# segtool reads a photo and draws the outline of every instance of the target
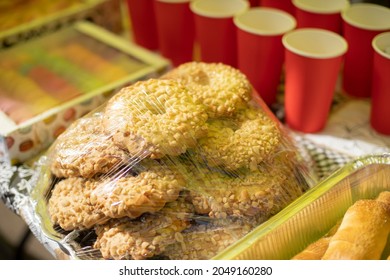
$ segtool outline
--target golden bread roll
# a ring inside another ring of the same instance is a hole
[[[390,191],[384,191],[380,193],[376,199],[376,201],[378,201],[388,205],[390,208]]]
[[[313,243],[312,243],[301,252],[296,255],[291,259],[293,260],[321,260],[324,254],[328,247],[331,237],[323,237],[318,240]]]
[[[390,192],[384,192],[379,195],[377,200],[360,200],[354,203],[346,212],[339,228],[330,241],[329,246],[322,259],[327,260],[349,259],[350,260],[379,260],[386,245],[387,239],[390,232],[390,204],[388,204],[390,196]]]
[[[292,260],[320,260],[323,256],[329,245],[329,243],[331,238],[335,233],[340,225],[339,221],[335,226],[333,226],[329,232],[324,236],[318,240],[313,243],[309,245],[302,251],[293,257]]]

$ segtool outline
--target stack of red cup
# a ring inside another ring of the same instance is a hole
[[[153,50],[158,50],[164,56],[172,61],[173,67],[194,60],[209,62],[221,62],[237,68],[247,75],[259,96],[270,106],[276,102],[277,90],[284,78],[284,100],[286,124],[295,130],[310,133],[321,131],[325,126],[339,78],[342,92],[354,98],[369,98],[372,102],[371,123],[373,128],[380,133],[390,134],[390,114],[384,104],[390,104],[390,88],[387,76],[389,55],[384,51],[382,46],[389,36],[386,32],[390,30],[390,9],[376,4],[361,3],[351,4],[346,0],[208,0],[127,0],[134,33],[134,41],[140,45]]]

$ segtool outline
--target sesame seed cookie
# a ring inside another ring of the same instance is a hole
[[[129,157],[126,153],[113,143],[112,137],[103,133],[102,124],[103,115],[99,112],[80,119],[74,123],[64,132],[58,137],[50,151],[50,168],[52,173],[59,178],[78,177],[90,178],[99,174],[111,172],[128,161]]]
[[[146,214],[138,219],[132,220],[127,218],[123,218],[118,220],[112,220],[105,225],[96,227],[97,239],[94,245],[94,249],[99,249],[104,259],[146,259],[162,253],[168,245],[174,243],[178,237],[180,232],[190,225],[190,214],[194,211],[191,205],[180,198],[176,201],[170,202],[159,212],[152,214]]]
[[[106,106],[104,114],[105,116],[104,127],[107,134],[115,134],[114,140],[119,146],[127,148],[128,152],[133,155],[140,155],[149,156],[152,158],[161,158],[166,155],[175,156],[182,154],[190,147],[195,147],[197,139],[203,136],[207,133],[207,127],[205,123],[208,117],[204,106],[195,102],[192,98],[193,93],[178,81],[168,80],[149,79],[145,81],[139,81],[132,85],[124,88],[110,99]]]
[[[199,102],[206,105],[208,115],[212,118],[224,116],[231,116],[239,109],[245,108],[251,99],[252,87],[249,81],[245,75],[237,69],[225,64],[219,63],[189,62],[181,65],[175,68],[161,77],[163,79],[173,79],[178,80],[185,84],[190,90],[194,92],[194,98]]]
[[[87,179],[81,178],[68,178],[58,182],[54,187],[48,202],[48,210],[53,224],[57,224],[63,229],[68,231],[76,229],[85,229],[92,228],[94,225],[106,222],[109,218],[104,213],[95,207],[90,198],[92,192],[97,185]]]

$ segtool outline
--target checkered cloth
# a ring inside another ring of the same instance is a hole
[[[353,157],[330,149],[327,147],[320,146],[304,136],[299,134],[292,134],[296,142],[300,147],[300,149],[305,151],[306,157],[306,161],[311,162],[312,167],[314,173],[320,180],[325,178],[352,160],[353,160]]]

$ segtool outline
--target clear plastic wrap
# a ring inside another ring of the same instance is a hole
[[[388,194],[390,190],[390,152],[376,155],[367,155],[354,159],[330,175],[304,194],[243,238],[219,254],[214,258],[228,260],[286,260],[294,258],[307,247],[324,237],[323,241],[316,250],[317,255],[322,249],[329,247],[327,243],[336,232],[349,208],[358,201],[378,199],[381,195]],[[370,241],[372,237],[376,237],[374,223],[369,226],[365,225],[374,217],[373,209],[367,208],[372,213],[361,222],[352,226],[348,238],[356,238],[354,242],[359,242],[361,238]],[[386,247],[383,251],[381,259],[386,259],[390,254],[390,239],[388,239]],[[388,225],[388,219],[381,219],[383,225]],[[348,246],[348,251],[353,252],[353,246]],[[356,229],[358,233],[358,237],[353,236]],[[359,226],[366,226],[363,231]],[[349,219],[350,223],[355,219]],[[367,260],[368,256],[363,258]],[[367,230],[371,232],[367,234]]]
[[[311,187],[313,181],[310,169],[301,156],[288,133],[253,91],[246,77],[236,69],[222,64],[190,62],[172,70],[160,78],[140,81],[119,91],[105,104],[77,121],[62,134],[58,138],[44,157],[44,164],[33,197],[36,203],[36,213],[40,218],[43,231],[52,239],[59,243],[62,251],[72,259],[209,259],[240,239],[257,226],[277,213]]]

